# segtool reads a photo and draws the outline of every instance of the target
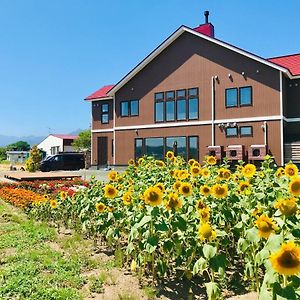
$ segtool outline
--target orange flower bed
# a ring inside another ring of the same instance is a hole
[[[18,207],[23,208],[27,207],[31,204],[32,204],[45,201],[44,197],[32,191],[27,190],[19,188],[14,188],[4,187],[0,189],[0,198],[7,202],[8,202]]]

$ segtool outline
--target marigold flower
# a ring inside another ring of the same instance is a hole
[[[274,233],[274,232],[277,227],[274,221],[270,218],[265,215],[261,215],[256,221],[255,223],[257,227],[259,232],[259,236],[264,238],[267,239],[268,239],[271,234]]]
[[[290,164],[286,164],[284,171],[285,171],[285,175],[289,177],[294,177],[298,175],[298,169],[296,165],[292,163],[288,163]]]
[[[211,192],[211,191],[210,187],[206,185],[204,185],[200,187],[200,193],[205,196],[209,196]]]
[[[182,183],[179,189],[179,191],[182,195],[187,196],[188,196],[192,195],[193,191],[192,189],[192,185],[189,183],[183,182],[185,183]]]
[[[218,184],[217,184],[212,187],[212,192],[214,196],[215,197],[220,199],[223,198],[227,197],[228,194],[228,190],[227,185],[223,184],[224,185]]]
[[[299,196],[300,194],[300,177],[297,177],[293,179],[289,184],[289,191],[292,195],[297,196]]]
[[[209,165],[215,165],[217,162],[216,158],[213,156],[207,156],[206,161]]]
[[[156,187],[149,187],[149,188],[145,190],[143,197],[146,204],[148,204],[152,206],[156,206],[161,204],[162,200],[162,196],[163,194],[160,188]]]
[[[282,245],[280,249],[275,253],[274,253],[270,256],[270,260],[273,268],[277,273],[289,276],[298,274],[300,271],[300,247],[296,245],[293,241],[291,241],[287,243]]]
[[[292,198],[288,199],[281,199],[276,202],[274,206],[275,208],[280,210],[283,215],[289,216],[295,214],[297,211],[297,199],[295,198]]]
[[[202,241],[207,240],[209,240],[210,241],[215,239],[216,237],[216,233],[213,229],[209,223],[202,223],[199,228],[199,236]]]
[[[100,202],[95,205],[96,209],[96,211],[101,213],[104,212],[104,211],[106,207],[104,203]]]
[[[110,198],[114,198],[116,197],[118,192],[116,188],[112,185],[111,184],[107,184],[103,189],[104,189],[104,193],[105,197]]]
[[[251,176],[252,178],[255,173],[256,171],[256,166],[252,164],[246,164],[243,169],[242,172],[244,176],[250,178]]]
[[[118,179],[118,172],[114,171],[110,171],[108,175],[108,179],[111,181],[117,181]]]

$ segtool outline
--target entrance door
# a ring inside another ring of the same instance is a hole
[[[98,137],[97,142],[98,148],[97,146],[98,158],[98,165],[107,165],[108,157],[108,150],[107,152],[108,144],[108,138],[106,137]]]

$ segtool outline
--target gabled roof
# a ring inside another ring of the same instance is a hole
[[[50,135],[61,139],[68,140],[73,140],[78,138],[78,137],[77,135],[73,135],[57,134],[50,134]]]
[[[190,28],[185,26],[181,26],[162,43],[155,49],[143,60],[133,69],[118,82],[111,90],[107,92],[107,96],[112,96],[133,77],[140,71],[156,57],[173,42],[180,36],[184,33],[187,32],[201,38],[240,54],[254,60],[278,70],[282,72],[287,74],[288,77],[293,77],[289,70],[285,67],[281,66],[249,52],[217,39],[198,32]]]
[[[287,55],[278,57],[270,58],[267,60],[269,61],[276,64],[288,69],[293,76],[297,76],[300,75],[300,54],[295,54],[291,55]]]
[[[114,86],[115,85],[108,85],[101,87],[101,88],[84,99],[85,100],[93,100],[97,99],[101,100],[101,99],[109,97],[107,94]]]

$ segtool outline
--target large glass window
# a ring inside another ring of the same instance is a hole
[[[189,137],[188,138],[188,150],[189,156],[188,154],[188,159],[192,159],[192,158],[197,160],[199,159],[198,148],[198,137],[196,136],[191,136]]]
[[[238,89],[236,88],[225,89],[225,103],[226,107],[236,107],[238,104]]]
[[[122,117],[129,116],[129,105],[128,101],[124,101],[122,102],[121,103],[121,115]]]
[[[155,122],[163,122],[164,120],[164,102],[156,102],[155,105]]]
[[[186,100],[184,99],[179,99],[181,100],[177,100],[177,120],[186,120]]]
[[[252,105],[252,87],[248,86],[250,87],[242,87],[239,89],[240,97],[240,104],[241,106]]]
[[[137,100],[131,100],[130,103],[130,115],[133,116],[138,116],[139,114],[139,101]]]
[[[166,140],[166,152],[169,151],[173,151],[175,154],[176,155],[184,157],[186,160],[187,156],[186,137],[167,137]]]
[[[175,119],[175,101],[167,101],[166,104],[166,121],[174,121]]]
[[[198,98],[193,98],[189,99],[189,120],[196,119],[198,119]]]
[[[135,139],[135,158],[137,159],[143,156],[144,152],[143,154],[143,139]]]
[[[108,123],[109,123],[109,104],[105,103],[104,102],[101,106],[101,123],[105,124]]]
[[[139,100],[130,100],[128,101],[122,101],[121,103],[120,112],[122,117],[134,116],[138,116],[139,114]]]
[[[252,130],[252,126],[241,126],[240,129],[240,135],[241,137],[246,136],[251,136],[253,135]]]
[[[238,131],[237,127],[227,127],[226,130],[226,137],[236,137],[238,135]]]
[[[163,159],[164,157],[164,139],[162,138],[146,138],[145,141],[145,154],[151,156],[155,157],[157,159]]]

